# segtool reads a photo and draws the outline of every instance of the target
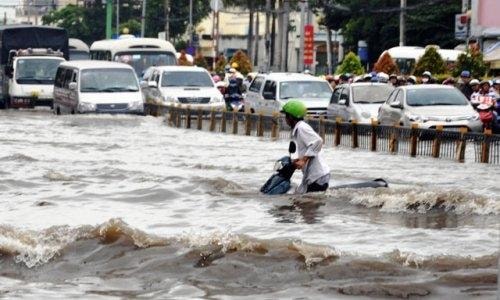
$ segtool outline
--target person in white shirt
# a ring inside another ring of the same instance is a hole
[[[301,183],[295,192],[302,194],[310,192],[326,191],[329,187],[330,175],[330,170],[321,155],[323,141],[310,125],[303,121],[308,109],[302,102],[295,100],[290,100],[283,106],[282,111],[285,115],[287,124],[292,128],[292,138],[297,147],[298,158],[293,161],[295,167],[303,172],[303,178]]]

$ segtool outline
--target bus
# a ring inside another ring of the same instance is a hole
[[[69,38],[69,60],[87,60],[91,57],[89,55],[90,51],[90,50],[87,44],[81,40],[73,38]]]
[[[169,42],[164,40],[153,38],[142,38],[130,37],[111,40],[105,40],[95,41],[90,48],[90,55],[92,60],[104,60],[121,62],[126,63],[132,66],[140,79],[147,68],[153,66],[177,65],[176,55],[176,51],[173,45]]]
[[[390,55],[400,70],[401,74],[408,75],[413,71],[417,62],[420,58],[424,54],[427,47],[435,47],[449,68],[455,63],[458,58],[458,56],[464,52],[459,50],[447,49],[441,49],[436,46],[427,46],[426,48],[417,46],[398,46],[386,50]]]

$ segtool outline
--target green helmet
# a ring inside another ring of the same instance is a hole
[[[307,109],[304,103],[300,101],[296,100],[289,100],[282,108],[282,112],[286,113],[295,118],[299,119],[305,117],[307,112]]]

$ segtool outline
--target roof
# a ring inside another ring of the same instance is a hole
[[[60,66],[77,68],[82,69],[88,69],[109,68],[125,68],[129,69],[134,70],[130,65],[124,63],[108,61],[94,60],[77,60],[75,61],[67,61],[60,64]]]
[[[454,86],[439,84],[420,84],[416,85],[408,85],[398,87],[406,90],[410,90],[429,89],[455,89],[455,87]]]
[[[73,38],[69,38],[69,46],[70,50],[73,49],[78,50],[89,51],[89,47],[86,43],[79,39]]]
[[[173,45],[169,41],[153,38],[127,38],[125,39],[113,39],[96,41],[91,45],[90,50],[112,50],[121,51],[133,49],[139,49],[142,51],[151,51],[166,50],[175,53],[176,51]]]
[[[313,81],[326,82],[326,80],[308,74],[298,73],[285,73],[278,72],[274,73],[264,74],[264,78],[277,81]],[[260,76],[260,73],[259,75],[256,76]]]
[[[203,68],[194,66],[157,66],[153,68],[160,70],[161,71],[179,71],[198,72],[207,72],[207,70]]]

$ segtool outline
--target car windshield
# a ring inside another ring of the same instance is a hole
[[[285,100],[295,98],[305,98],[309,99],[314,98],[330,98],[332,91],[329,84],[325,81],[288,81],[284,82],[281,82],[279,86],[280,95],[280,99]]]
[[[112,69],[89,69],[81,71],[80,88],[80,92],[90,92],[94,93],[103,92],[137,92],[139,89],[135,75],[133,71],[129,69],[117,68]]]
[[[58,67],[63,60],[61,59],[47,58],[35,59],[18,59],[16,65],[16,71],[15,78],[18,84],[53,84]]]
[[[393,87],[387,84],[381,85],[375,85],[353,86],[352,89],[352,98],[354,103],[366,104],[377,103],[382,103],[386,101],[390,94],[394,89]]]
[[[142,77],[143,73],[147,68],[151,66],[155,66],[176,65],[177,63],[174,53],[164,51],[152,52],[148,51],[148,52],[133,51],[135,52],[122,52],[115,55],[114,60],[120,62],[126,63],[133,67],[138,77]]]
[[[163,74],[161,84],[162,87],[213,87],[214,83],[210,77],[206,72],[190,71],[164,71]]]
[[[70,60],[88,60],[90,59],[90,55],[89,52],[84,51],[80,50],[70,50]]]
[[[411,106],[426,106],[449,105],[467,105],[468,101],[458,89],[453,88],[449,89],[433,88],[427,89],[411,89],[407,90],[407,104]]]

